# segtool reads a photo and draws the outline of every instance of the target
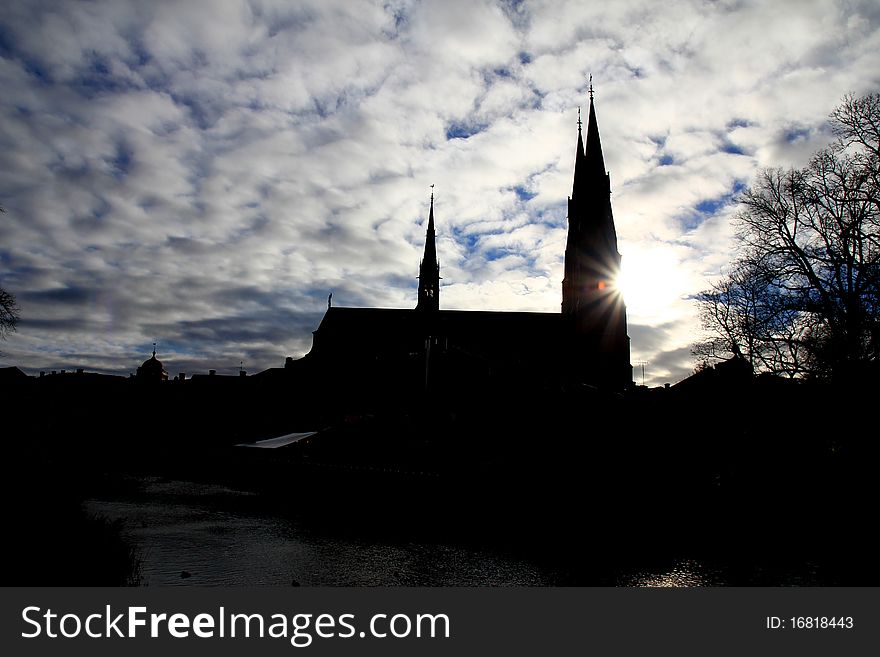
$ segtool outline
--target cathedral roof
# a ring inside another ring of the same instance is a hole
[[[396,325],[406,329],[410,326],[430,322],[439,327],[451,330],[462,328],[473,329],[480,328],[487,331],[493,331],[505,326],[516,326],[524,328],[535,328],[539,326],[556,327],[562,317],[557,313],[459,310],[441,310],[433,316],[427,317],[410,309],[356,308],[334,306],[328,309],[317,330],[336,330],[341,327],[362,327],[368,324],[385,326]]]
[[[430,314],[408,309],[389,309],[332,307],[328,309],[315,334],[313,349],[314,355],[329,354],[342,357],[356,357],[359,352],[394,353],[422,349],[426,335],[443,340],[445,344],[478,357],[492,358],[556,347],[564,319],[560,313],[439,310]]]

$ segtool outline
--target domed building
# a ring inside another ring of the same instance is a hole
[[[168,374],[161,361],[157,359],[156,355],[155,344],[151,357],[147,360],[137,369],[136,378],[142,381],[168,381]]]

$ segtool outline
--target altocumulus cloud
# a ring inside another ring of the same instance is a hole
[[[691,296],[722,270],[730,251],[729,221],[736,195],[761,166],[798,165],[829,139],[823,120],[845,92],[863,93],[880,87],[880,9],[875,2],[695,2],[471,1],[131,2],[47,3],[12,1],[0,17],[0,203],[0,284],[18,294],[24,321],[3,348],[8,361],[33,370],[78,366],[116,373],[131,372],[155,339],[171,372],[273,367],[306,351],[331,289],[338,305],[412,307],[430,184],[434,183],[444,308],[558,311],[565,232],[565,207],[573,166],[576,107],[586,102],[587,76],[592,73],[626,276],[634,362],[647,360],[646,383],[674,382],[693,367],[687,349],[698,333]]]

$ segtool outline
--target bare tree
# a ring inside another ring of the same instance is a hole
[[[0,339],[6,339],[9,333],[15,332],[19,316],[19,310],[14,296],[0,286]],[[6,214],[6,210],[0,205],[0,213]]]
[[[738,262],[733,270],[723,279],[697,296],[702,325],[708,337],[693,347],[694,354],[703,362],[724,359],[734,355],[744,357],[755,371],[771,371],[793,377],[806,372],[804,351],[801,347],[809,327],[784,295],[778,294],[763,272],[752,263],[744,260]]]
[[[4,289],[0,287],[0,338],[5,339],[8,334],[15,331],[18,319],[18,308],[15,297]]]
[[[701,319],[709,337],[693,349],[697,357],[714,358],[740,353],[758,370],[794,376],[805,374],[820,377],[847,375],[867,365],[876,365],[880,354],[880,177],[877,166],[880,155],[880,93],[860,98],[846,97],[830,118],[838,141],[815,154],[806,168],[789,170],[771,169],[761,171],[752,186],[740,198],[741,209],[736,218],[738,254],[727,276],[697,297]]]

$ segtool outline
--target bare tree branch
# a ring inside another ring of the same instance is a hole
[[[853,371],[854,366],[877,363],[880,350],[880,187],[880,95],[875,94],[858,99],[848,95],[830,117],[838,141],[815,154],[807,166],[797,170],[767,169],[760,172],[752,186],[743,193],[735,227],[740,246],[729,272],[722,280],[697,297],[702,324],[707,338],[693,350],[697,358],[717,358],[740,353],[758,370],[793,376],[832,376]]]

